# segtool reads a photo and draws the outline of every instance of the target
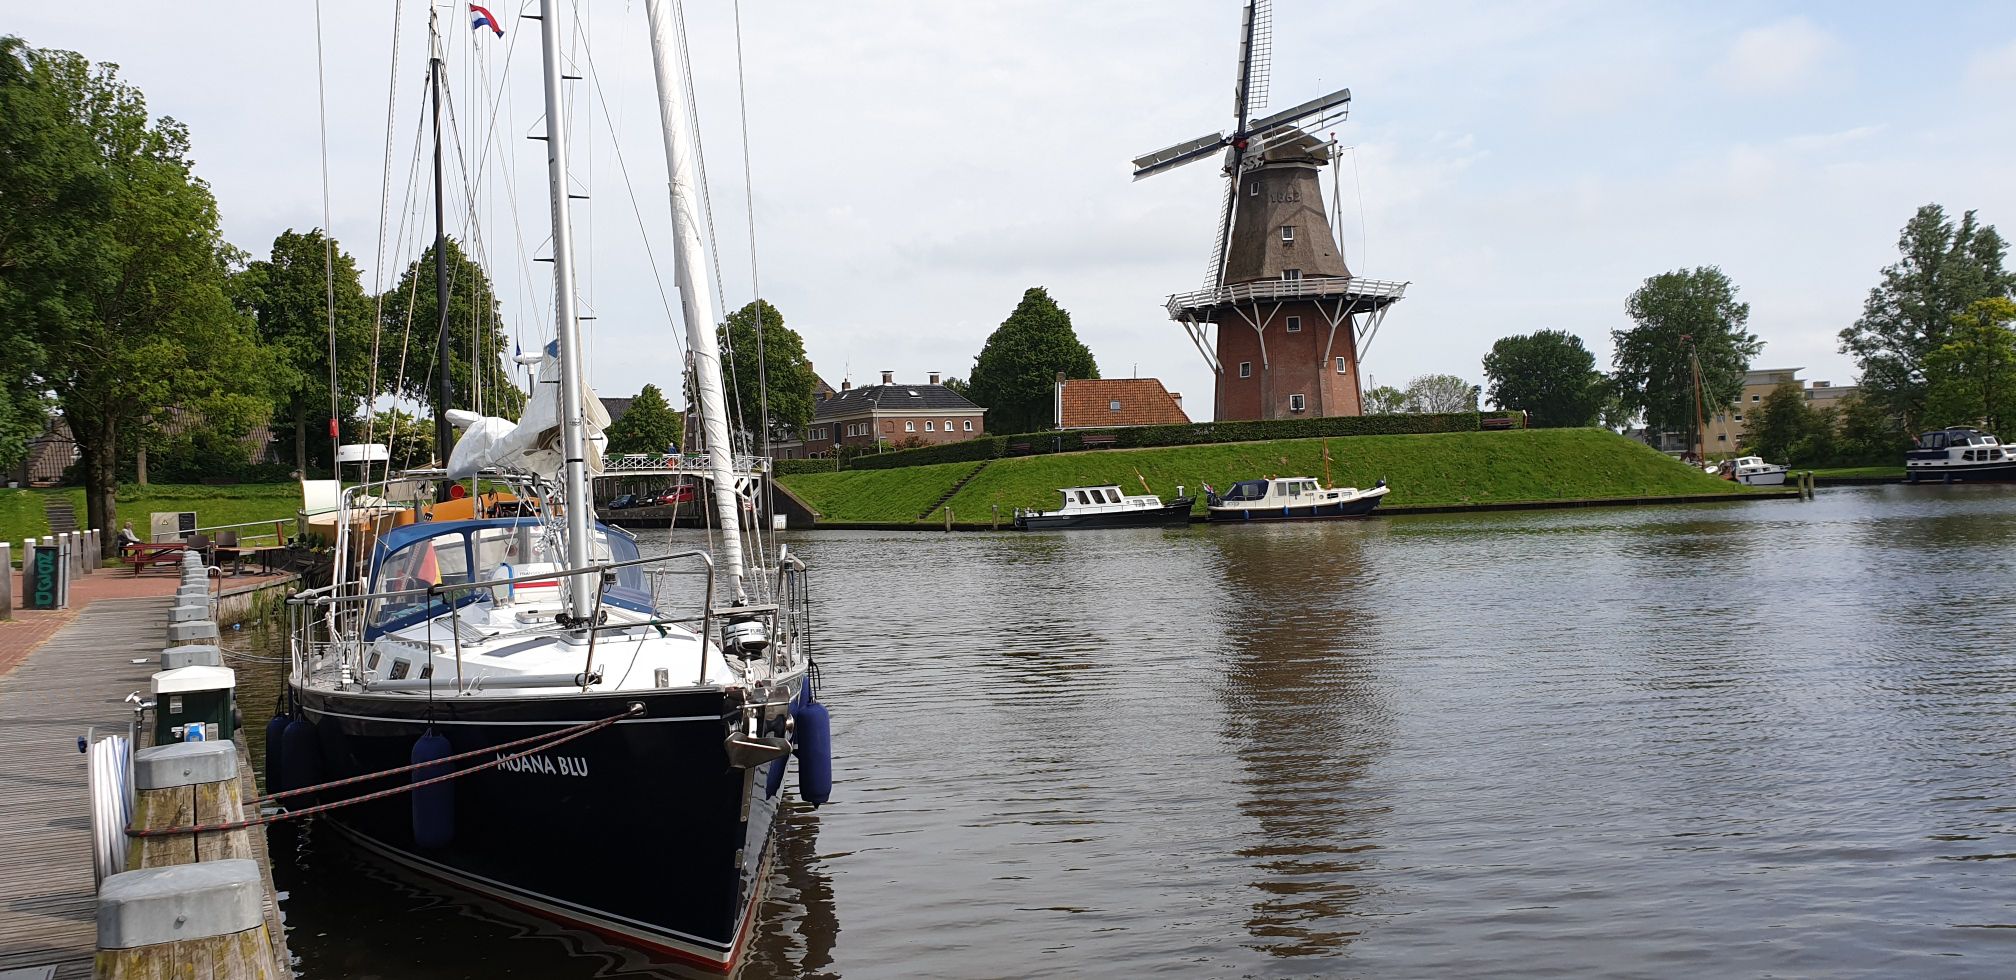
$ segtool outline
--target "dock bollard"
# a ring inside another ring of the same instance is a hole
[[[11,553],[11,544],[0,540],[0,622],[11,620],[13,596]]]
[[[159,659],[160,669],[166,671],[188,666],[222,667],[221,650],[219,646],[204,643],[164,647]]]
[[[208,618],[207,604],[202,608],[206,618],[194,621],[172,622],[168,624],[166,637],[168,645],[181,645],[216,639],[219,635],[218,626]]]
[[[243,804],[235,742],[225,739],[154,746],[133,753],[134,793],[133,828],[158,829],[243,820]],[[253,856],[247,830],[131,838],[126,868],[147,869]]]
[[[263,914],[263,883],[257,863],[241,859],[124,872],[107,878],[99,890],[97,910],[98,949],[94,975],[102,980],[189,975],[267,980],[281,976]]]

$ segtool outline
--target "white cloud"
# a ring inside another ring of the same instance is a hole
[[[1724,87],[1737,94],[1775,94],[1802,90],[1815,83],[1837,55],[1840,45],[1834,36],[1804,18],[1795,17],[1740,32],[1712,73]]]
[[[2000,46],[1979,52],[1970,62],[1968,75],[1971,81],[1978,83],[2016,83],[2016,40]]]

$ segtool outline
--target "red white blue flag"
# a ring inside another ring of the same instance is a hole
[[[469,4],[469,9],[472,16],[472,29],[479,29],[487,26],[499,37],[503,36],[504,30],[496,17],[484,7],[473,4]]]

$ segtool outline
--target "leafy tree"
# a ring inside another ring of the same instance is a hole
[[[1457,376],[1445,374],[1431,374],[1415,378],[1408,385],[1403,395],[1406,412],[1425,413],[1472,412],[1478,410],[1479,388]]]
[[[240,300],[253,313],[260,343],[278,362],[271,382],[277,407],[293,420],[291,440],[295,469],[308,473],[311,450],[319,466],[333,467],[325,428],[310,431],[308,418],[326,419],[330,404],[329,272],[333,271],[335,302],[335,339],[339,419],[349,420],[374,396],[370,366],[372,305],[360,283],[354,260],[318,229],[302,234],[290,229],[275,238],[269,259],[252,262],[240,276]]]
[[[606,432],[609,454],[646,453],[659,453],[680,442],[684,424],[681,414],[673,410],[655,385],[645,384],[623,416],[615,421]]]
[[[430,463],[434,457],[434,429],[431,419],[419,417],[396,408],[389,408],[372,414],[371,438],[379,444],[387,446],[391,464],[389,468],[394,470],[419,467]]]
[[[1601,398],[1599,417],[1602,426],[1613,431],[1622,431],[1631,428],[1637,417],[1637,410],[1621,392],[1615,378],[1608,375],[1602,375],[1599,382]]]
[[[1696,416],[1693,354],[1698,353],[1703,413],[1709,415],[1736,402],[1751,361],[1764,344],[1746,330],[1749,307],[1736,299],[1737,287],[1715,266],[1663,273],[1650,278],[1626,300],[1633,328],[1613,330],[1615,379],[1620,397],[1634,413],[1641,411],[1651,432],[1692,431]]]
[[[1365,393],[1363,403],[1363,415],[1397,414],[1407,411],[1405,392],[1391,386],[1377,386]]]
[[[1808,403],[1802,386],[1796,382],[1786,382],[1774,389],[1750,415],[1745,438],[1751,451],[1768,460],[1783,462],[1790,461],[1794,445],[1811,438],[1817,428],[1831,428],[1832,422],[1813,410]]]
[[[448,257],[450,374],[453,408],[475,409],[471,348],[480,339],[476,363],[481,369],[484,414],[515,419],[522,410],[525,395],[513,384],[505,359],[513,351],[504,331],[497,300],[487,274],[450,238],[445,242]],[[401,395],[426,406],[430,413],[437,394],[437,306],[435,289],[434,248],[430,245],[403,273],[396,287],[382,297],[383,324],[379,361],[381,384],[390,393]],[[404,372],[398,369],[403,356]]]
[[[1042,287],[1030,287],[1009,317],[988,337],[971,370],[967,397],[988,410],[988,430],[1010,434],[1047,429],[1053,421],[1055,379],[1060,372],[1070,379],[1099,379],[1098,367],[1092,353],[1075,335],[1068,312],[1061,308]]]
[[[1483,368],[1489,384],[1488,395],[1497,408],[1526,411],[1532,427],[1581,427],[1596,424],[1607,393],[1604,375],[1595,370],[1595,359],[1577,336],[1563,331],[1544,330],[1528,335],[1505,337],[1496,342],[1484,359]]]
[[[252,339],[251,323],[231,303],[229,275],[235,254],[220,237],[216,204],[207,186],[192,173],[187,130],[171,118],[150,119],[143,94],[118,78],[113,65],[94,65],[76,53],[31,48],[17,37],[0,38],[0,269],[0,341],[8,345],[10,417],[18,416],[21,394],[53,393],[80,446],[89,526],[109,529],[117,524],[115,495],[120,451],[172,405],[212,414],[254,410],[267,397],[262,385],[271,368]],[[117,545],[109,534],[104,543],[108,556]]]
[[[724,355],[723,374],[733,399],[729,411],[738,412],[747,432],[757,431],[752,423],[761,410],[762,381],[767,377],[768,399],[772,437],[777,438],[799,430],[811,420],[816,376],[804,350],[802,336],[786,326],[781,314],[773,305],[759,299],[728,315],[719,335]],[[757,371],[757,324],[760,309],[763,373]]]
[[[954,376],[944,378],[942,385],[957,394],[971,399],[971,387],[967,380]]]
[[[2006,432],[2005,425],[2016,420],[2016,333],[2009,325],[2016,320],[2016,303],[2000,296],[1976,301],[1955,317],[1943,343],[1925,357],[1923,363],[1928,385],[1924,420],[1932,425],[1980,425],[1994,433]]]
[[[1910,446],[1911,440],[1895,417],[1881,403],[1858,393],[1843,399],[1837,410],[1837,460],[1845,465],[1876,464],[1896,464]]]
[[[2007,245],[1992,226],[1979,224],[1973,211],[1965,212],[1956,226],[1938,204],[1923,205],[1898,236],[1899,261],[1883,269],[1880,283],[1869,292],[1861,318],[1840,333],[1841,350],[1854,356],[1863,372],[1859,383],[1862,395],[1898,418],[1904,432],[1912,431],[1925,419],[1931,388],[1926,361],[1944,344],[1957,316],[1981,299],[2009,295],[2016,286],[2016,276],[2002,268]]]

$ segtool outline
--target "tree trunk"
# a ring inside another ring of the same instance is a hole
[[[136,481],[139,486],[148,486],[148,472],[147,468],[148,458],[146,445],[138,447],[136,458]]]
[[[78,419],[72,417],[73,435],[78,439],[83,455],[87,513],[87,527],[101,530],[101,558],[116,557],[118,546],[116,500],[117,478],[116,445],[116,423],[106,421],[80,425]]]
[[[305,400],[297,393],[293,399],[294,416],[296,469],[303,479],[308,478],[306,446]]]

